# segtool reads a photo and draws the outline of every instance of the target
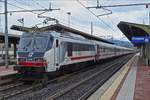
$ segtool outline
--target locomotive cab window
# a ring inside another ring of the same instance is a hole
[[[19,50],[32,51],[36,51],[40,52],[38,51],[42,52],[52,48],[53,40],[53,38],[50,34],[46,33],[33,33],[31,34],[25,33],[24,32],[20,39],[19,46]]]

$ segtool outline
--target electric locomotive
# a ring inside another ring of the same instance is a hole
[[[42,29],[38,31],[26,32],[24,32],[20,39],[19,45],[17,53],[17,64],[14,68],[18,71],[23,78],[27,77],[32,79],[33,78],[43,78],[48,75],[52,75],[54,74],[56,75],[62,73],[71,72],[89,64],[92,64],[100,60],[114,57],[119,56],[130,53],[134,50],[128,48],[116,46],[114,44],[103,42],[102,39],[97,38],[93,36],[88,35],[88,37],[82,33],[80,35],[80,31],[79,31],[65,27],[61,25],[56,25],[57,30],[54,30],[53,27],[48,27],[48,32],[46,27],[43,32]],[[59,28],[63,29],[63,31],[58,31]]]

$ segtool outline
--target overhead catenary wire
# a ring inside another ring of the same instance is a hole
[[[86,9],[98,19],[105,25],[113,31],[115,32],[115,30],[113,28],[100,18],[94,13],[83,4],[79,1],[81,0],[75,0]]]
[[[25,11],[27,9],[24,8],[11,3],[7,2],[8,5],[21,9],[23,9]],[[31,10],[27,10],[27,11],[37,15],[37,13],[36,13]],[[0,2],[5,2],[1,0]],[[8,11],[6,11],[9,13],[12,13]],[[2,13],[0,13],[0,14],[4,14]],[[13,14],[13,11],[12,12]],[[21,12],[21,11],[20,10],[20,12]]]
[[[27,0],[26,2],[25,0],[14,0],[17,3],[25,6],[30,7],[32,8],[34,4],[38,6],[36,8],[39,9],[39,5],[36,4],[33,0],[30,0],[30,1]],[[42,9],[43,7],[40,6]],[[33,3],[35,3],[33,4]],[[34,7],[35,8],[35,7]],[[45,8],[44,9],[45,9]]]
[[[56,10],[60,10],[60,8],[56,9],[50,9],[52,8],[44,9],[40,9],[26,10],[27,9],[14,5],[16,4],[8,3],[10,5],[20,9],[24,9],[22,10],[20,10],[16,11],[18,10],[14,11],[7,11],[7,13],[13,13],[17,12],[15,13],[20,12],[31,12],[37,15],[39,14],[34,12],[48,11]],[[0,14],[4,14],[5,13],[0,13]]]
[[[104,9],[105,13],[107,11],[105,10],[111,11],[111,13],[109,14],[110,13],[106,14],[107,17],[110,21],[114,27],[116,27],[113,21],[110,17],[109,15],[112,14],[112,12],[113,11],[105,8],[101,8]],[[110,0],[106,1],[108,2]],[[101,2],[102,4],[102,1]]]
[[[47,9],[43,6],[38,2],[36,1],[38,0],[31,0],[34,2],[39,6],[42,8]]]
[[[11,3],[7,2],[8,4],[17,8],[19,8],[25,10],[27,9],[24,8]],[[38,14],[32,11],[29,11],[32,13],[37,15]]]
[[[110,7],[108,8],[115,7],[123,7],[136,6],[149,5],[150,5],[150,3],[137,3],[133,4],[122,4],[118,5],[120,4],[116,5],[107,5],[99,6],[87,7],[88,8],[106,8]]]
[[[110,9],[111,12],[107,13],[105,9],[104,10],[105,14],[98,15],[98,17],[105,16],[107,16],[107,19],[109,19],[111,24],[112,24],[115,29],[116,26],[113,21],[109,16],[109,15],[113,13],[112,12]],[[112,34],[112,39],[113,37],[113,32]],[[102,9],[103,9],[103,8],[102,7]]]
[[[32,3],[28,3],[28,4],[23,0],[14,0],[16,3],[27,6],[33,7],[34,6],[30,4]]]

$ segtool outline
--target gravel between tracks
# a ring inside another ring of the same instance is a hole
[[[88,91],[93,87],[97,85],[99,83],[101,83],[101,85],[116,71],[118,67],[115,68],[114,66],[110,66],[113,68],[110,68],[110,69],[106,71],[106,70],[97,75],[96,75],[92,78],[85,82],[84,82],[76,87],[77,88],[74,88],[67,92],[62,95],[55,98],[57,100],[79,100],[80,96],[81,97]],[[115,66],[122,66],[119,64],[115,64]]]
[[[84,79],[95,73],[99,70],[101,70],[106,66],[111,65],[113,62],[118,60],[119,58],[119,60],[124,57],[121,57],[116,59],[112,61],[111,61],[108,63],[107,63],[100,65],[95,65],[92,67],[96,67],[92,69],[87,71],[83,71],[82,73],[78,73],[72,76],[66,80],[67,79],[63,80],[60,81],[60,80],[54,82],[47,85],[48,86],[36,92],[25,95],[20,95],[19,97],[17,96],[10,99],[13,100],[44,100],[48,98],[50,96],[71,85],[72,84],[76,83],[82,80],[83,79]],[[81,88],[78,89],[74,91],[77,91],[74,93],[78,93],[79,90],[80,92]],[[93,86],[91,83],[91,86],[87,86],[88,88],[86,89],[88,89]],[[85,93],[85,91],[81,92],[84,93]],[[66,98],[65,100],[67,100]]]

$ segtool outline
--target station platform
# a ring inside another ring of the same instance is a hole
[[[0,66],[0,79],[4,79],[3,78],[11,76],[17,74],[17,71],[14,71],[13,66],[14,65],[10,65],[7,69],[5,66]]]
[[[126,64],[115,74],[101,87],[94,93],[87,99],[89,100],[150,100],[150,67],[144,65],[142,58],[140,58],[140,54],[138,53],[132,59],[131,58],[127,64]]]
[[[17,60],[18,59],[8,59],[10,65],[16,64]],[[0,56],[0,67],[5,65],[5,59],[2,59]]]

